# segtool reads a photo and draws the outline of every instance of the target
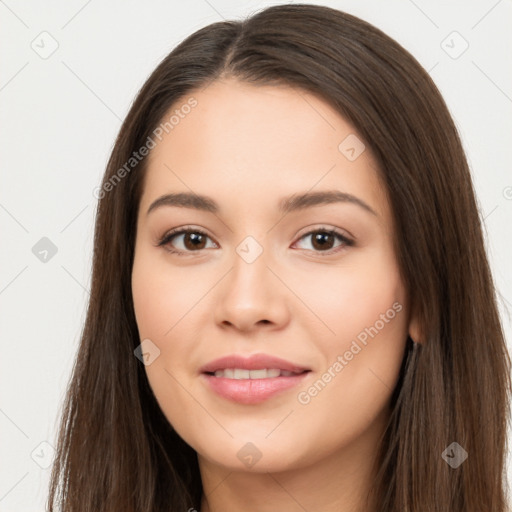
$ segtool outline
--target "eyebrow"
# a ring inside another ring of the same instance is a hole
[[[354,195],[339,191],[333,190],[326,191],[308,192],[283,198],[278,202],[278,210],[283,213],[300,210],[312,207],[336,203],[345,203],[354,204],[359,206],[368,212],[378,217],[378,215],[368,204]],[[205,211],[213,213],[218,213],[220,209],[219,205],[210,197],[193,193],[183,192],[166,194],[153,201],[148,210],[146,215],[158,208],[165,206],[189,208]]]

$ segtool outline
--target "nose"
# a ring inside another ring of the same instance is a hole
[[[232,268],[217,288],[215,300],[215,323],[223,328],[231,328],[246,332],[261,329],[272,330],[284,327],[289,321],[290,316],[287,292],[290,293],[273,271],[267,264],[264,251],[255,261],[249,262],[240,257],[238,253],[234,253]]]

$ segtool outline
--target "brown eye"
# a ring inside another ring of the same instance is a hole
[[[318,253],[327,253],[331,254],[339,249],[343,249],[345,247],[354,245],[354,241],[340,233],[332,229],[317,229],[308,233],[307,233],[300,238],[300,240],[311,239],[311,248],[306,247],[306,248]],[[336,240],[341,241],[336,245]]]
[[[206,236],[202,234],[193,232],[189,232],[185,234],[183,239],[185,247],[189,250],[199,249],[203,249],[206,241]]]
[[[312,237],[312,244],[315,249],[322,250],[327,249],[331,249],[335,241],[335,236],[329,233],[323,232],[316,232]]]
[[[196,229],[182,229],[180,230],[173,231],[165,235],[158,244],[158,246],[164,246],[168,251],[176,253],[183,253],[198,252],[204,249],[211,248],[212,246],[207,247],[207,242],[210,238],[207,234],[200,230]]]

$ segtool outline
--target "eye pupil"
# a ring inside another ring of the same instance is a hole
[[[200,246],[202,241],[204,244],[204,238],[205,238],[202,234],[196,233],[187,233],[184,237],[185,247],[187,247],[187,249],[200,249],[204,247]],[[189,241],[193,242],[191,243],[193,244],[189,245]]]
[[[313,246],[316,248],[325,249],[326,245],[329,245],[329,242],[332,242],[334,238],[332,234],[323,232],[318,232],[314,235],[313,240]],[[330,238],[327,241],[326,238]],[[319,244],[318,246],[316,245]]]

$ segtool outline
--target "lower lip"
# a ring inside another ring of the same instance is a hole
[[[214,392],[227,399],[242,404],[255,404],[260,403],[274,396],[299,384],[309,372],[305,372],[300,374],[292,376],[282,376],[274,378],[258,379],[232,379],[206,374],[202,374],[203,377]]]

